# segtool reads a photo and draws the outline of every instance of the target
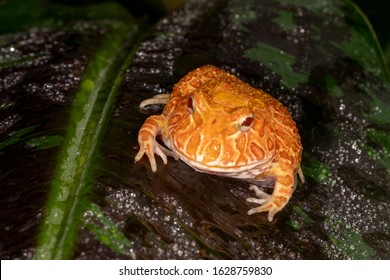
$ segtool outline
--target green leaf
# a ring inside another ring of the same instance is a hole
[[[98,239],[101,243],[109,247],[113,251],[124,255],[128,255],[132,253],[133,242],[129,241],[118,228],[116,224],[112,222],[112,220],[103,213],[99,206],[95,204],[91,204],[86,210],[87,216],[84,220],[85,225],[87,229],[93,233]]]
[[[13,145],[21,142],[24,141],[29,133],[34,131],[37,127],[37,125],[33,125],[35,126],[26,127],[19,130],[15,132],[11,133],[1,142],[0,143],[0,153],[2,153],[2,150],[11,145]]]
[[[362,235],[358,233],[353,231],[350,226],[346,226],[340,221],[330,218],[325,221],[326,226],[332,229],[327,234],[332,242],[341,253],[350,259],[359,260],[365,259],[366,260],[373,259],[375,252],[372,247],[371,247],[363,240]],[[340,228],[344,235],[340,237],[330,232],[334,230],[340,231]]]
[[[112,28],[110,34],[103,42],[88,66],[76,96],[71,113],[69,127],[59,159],[52,183],[52,187],[38,244],[36,258],[41,259],[61,259],[70,257],[83,210],[83,199],[91,187],[91,179],[100,143],[102,139],[105,127],[110,115],[110,111],[115,100],[116,94],[121,82],[123,72],[131,61],[133,53],[127,56],[125,51],[129,43],[125,35],[127,35],[126,29],[131,28],[136,29],[132,26],[116,23]],[[118,72],[117,62],[123,63]],[[134,42],[132,38],[130,42]]]
[[[268,67],[278,73],[281,77],[284,85],[291,89],[294,89],[300,84],[308,81],[308,76],[300,73],[295,72],[292,67],[295,62],[296,64],[296,58],[289,54],[284,52],[284,51],[263,43],[257,43],[256,47],[249,49],[245,51],[245,56],[250,59],[256,61],[263,63]]]
[[[379,162],[384,166],[385,166],[390,177],[390,137],[389,133],[383,131],[379,131],[374,129],[370,129],[368,130],[367,131],[367,138],[373,142],[374,143],[378,144],[379,145],[375,148],[367,144],[363,146],[367,151],[368,155]]]
[[[131,48],[136,42],[138,34],[138,26],[132,18],[124,11],[114,4],[106,4],[77,8],[54,5],[38,5],[32,1],[26,1],[24,6],[17,5],[17,1],[6,1],[2,6],[1,12],[2,32],[11,31],[40,26],[71,31],[77,21],[81,25],[87,26],[89,22],[81,23],[82,20],[96,20],[96,26],[103,25],[106,30],[95,50],[90,56],[89,61],[81,80],[69,113],[69,118],[65,135],[47,135],[29,139],[25,135],[37,130],[38,125],[29,126],[9,135],[1,144],[2,149],[24,141],[36,151],[49,149],[61,145],[61,149],[57,159],[50,185],[49,195],[41,224],[35,256],[38,259],[65,259],[71,257],[84,210],[85,203],[89,201],[88,197],[99,152],[99,148],[109,119],[111,110],[114,103],[123,78],[123,73],[130,63],[134,53]],[[9,63],[6,56],[2,61],[3,69],[12,67],[16,68],[22,64],[28,65],[36,56],[31,54],[21,60],[17,59]],[[7,10],[18,7],[19,13],[13,14],[11,18]],[[14,24],[5,24],[10,20]],[[83,27],[79,31],[83,33]],[[12,105],[3,108],[12,107]]]
[[[302,165],[302,170],[305,175],[308,176],[312,177],[313,179],[319,183],[325,183],[330,184],[331,182],[332,175],[327,165],[323,163],[322,163],[312,156],[308,154],[305,153],[303,156],[305,163],[306,164]]]
[[[38,149],[36,150],[45,149],[49,149],[53,147],[58,146],[62,143],[64,139],[62,136],[58,135],[53,135],[49,136],[43,136],[38,138],[34,138],[27,142],[27,144],[31,145],[33,149]]]

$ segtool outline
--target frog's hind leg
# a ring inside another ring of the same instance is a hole
[[[254,191],[257,197],[255,198],[251,197],[246,199],[249,202],[259,204],[260,206],[253,208],[248,211],[248,215],[263,212],[268,212],[268,221],[272,221],[275,214],[284,208],[284,207],[292,196],[294,185],[294,174],[291,172],[287,172],[283,171],[276,174],[276,178],[275,185],[272,195],[267,194],[254,185],[249,188]]]
[[[170,94],[160,94],[153,96],[154,97],[142,101],[139,106],[142,109],[146,108],[145,107],[150,105],[165,104],[168,102]]]

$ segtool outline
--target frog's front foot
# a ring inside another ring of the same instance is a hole
[[[255,185],[251,185],[249,189],[254,191],[257,197],[258,198],[248,198],[247,201],[253,203],[260,204],[260,206],[251,209],[247,212],[249,216],[256,213],[264,212],[268,212],[268,221],[272,222],[274,215],[278,212],[283,209],[288,202],[292,195],[294,187],[296,180],[294,180],[294,175],[292,170],[284,171],[282,169],[278,169],[276,175],[276,180],[272,195],[267,194],[261,190]]]
[[[156,173],[157,167],[156,162],[154,154],[155,154],[161,157],[165,165],[166,163],[167,165],[167,156],[169,156],[173,157],[177,160],[179,159],[178,155],[175,153],[167,149],[161,145],[153,138],[150,138],[145,141],[143,141],[139,143],[140,147],[140,149],[135,158],[135,162],[139,161],[143,156],[145,152],[149,159],[152,171]]]
[[[282,209],[287,202],[283,203],[280,205],[277,200],[281,199],[279,198],[286,199],[283,197],[275,197],[274,195],[270,195],[261,190],[255,185],[251,185],[249,189],[250,190],[254,191],[257,197],[256,198],[252,197],[247,198],[246,201],[252,203],[259,204],[260,206],[251,209],[246,213],[249,215],[256,214],[254,213],[268,212],[268,221],[272,223],[274,215]]]
[[[156,162],[154,154],[160,156],[165,164],[167,164],[167,156],[173,157],[177,160],[180,159],[178,155],[159,144],[155,137],[161,133],[161,127],[164,120],[161,116],[151,116],[146,120],[144,124],[141,128],[139,132],[138,138],[138,142],[140,147],[139,151],[135,157],[135,162],[139,161],[145,153],[149,159],[152,171],[156,173],[157,167]]]

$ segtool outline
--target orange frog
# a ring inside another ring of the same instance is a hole
[[[156,171],[157,167],[154,154],[160,156],[166,165],[168,156],[182,160],[197,171],[224,176],[242,179],[254,183],[273,178],[275,182],[273,193],[269,195],[261,190],[255,185],[251,185],[249,189],[255,192],[256,198],[247,198],[248,202],[260,205],[249,210],[248,215],[261,212],[268,212],[268,220],[272,221],[275,214],[285,206],[291,197],[297,182],[297,172],[304,181],[300,166],[302,148],[297,128],[287,109],[277,100],[268,94],[245,83],[234,76],[216,67],[208,65],[199,68],[189,73],[176,84],[171,94],[161,94],[141,102],[140,108],[153,104],[166,104],[162,114],[150,116],[141,127],[138,138],[140,149],[135,158],[135,162],[139,161],[145,153],[148,156],[152,171]],[[162,146],[155,139],[160,135],[166,147]]]

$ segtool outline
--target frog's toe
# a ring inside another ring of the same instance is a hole
[[[164,164],[167,164],[167,157],[163,147],[159,145],[157,147],[156,145],[155,152],[158,156],[160,156],[163,161]]]
[[[135,162],[139,161],[143,156],[145,154],[146,154],[150,162],[151,168],[153,172],[157,172],[157,167],[156,160],[154,154],[160,156],[164,163],[165,164],[167,164],[168,160],[167,161],[167,156],[174,157],[177,161],[180,157],[175,153],[169,150],[158,143],[158,142],[154,141],[152,144],[148,143],[141,143],[139,151],[135,157]]]
[[[251,185],[249,188],[249,190],[254,191],[257,197],[260,198],[267,199],[267,200],[272,196],[263,191],[257,186],[255,185]]]
[[[167,165],[167,156],[173,157],[176,160],[180,159],[179,158],[178,154],[168,149],[161,145],[156,142],[155,145],[155,153],[161,157],[165,165],[166,163]]]
[[[136,156],[135,157],[135,162],[137,162],[142,158],[144,154],[146,154],[148,158],[153,172],[156,172],[157,168],[156,162],[153,151],[149,144],[147,143],[141,143],[140,145],[140,149]]]
[[[268,201],[268,199],[262,199],[250,197],[245,200],[248,202],[253,203],[261,205]]]
[[[249,215],[256,214],[254,213],[268,212],[268,221],[272,222],[273,218],[276,213],[280,211],[280,208],[275,205],[271,195],[270,195],[259,189],[256,185],[252,185],[249,189],[255,192],[257,198],[250,197],[246,199],[247,202],[254,203],[260,205],[260,206],[250,209],[247,213]]]
[[[246,201],[252,203],[258,204],[261,205],[269,201],[271,196],[260,189],[255,185],[251,185],[249,188],[249,190],[254,191],[257,197],[258,198],[251,197],[247,198]]]
[[[247,213],[249,215],[251,215],[257,213],[268,212],[268,221],[271,222],[273,221],[273,218],[276,213],[280,211],[280,209],[274,205],[272,201],[268,200],[268,201],[261,205],[261,206],[250,209]]]
[[[141,108],[139,109],[144,109],[146,107],[150,105],[161,104],[165,104],[168,102],[169,98],[169,94],[160,94],[153,96],[154,97],[142,101],[139,106]]]

